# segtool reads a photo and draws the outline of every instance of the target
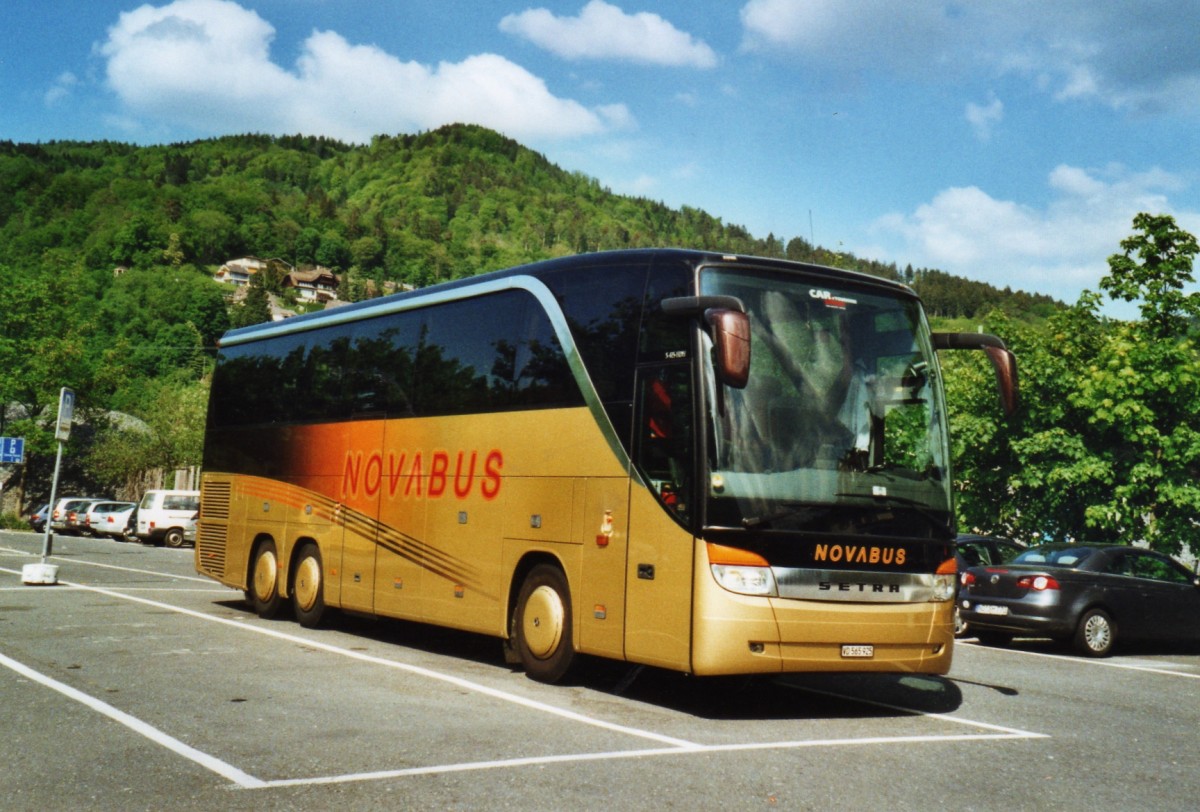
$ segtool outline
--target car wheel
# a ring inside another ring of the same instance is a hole
[[[184,532],[179,528],[170,528],[166,533],[164,537],[164,542],[166,546],[173,548],[178,548],[184,545]]]
[[[1074,638],[1075,649],[1086,656],[1097,657],[1104,657],[1110,654],[1115,643],[1116,635],[1116,629],[1110,617],[1104,610],[1095,608],[1087,611],[1081,617]]]
[[[528,676],[540,682],[553,683],[561,681],[569,672],[575,656],[573,641],[572,614],[569,590],[565,576],[557,566],[543,564],[535,567],[526,578],[521,588],[514,615],[512,627],[517,652]]]
[[[319,626],[325,614],[325,603],[323,597],[323,574],[321,557],[317,545],[309,543],[302,548],[297,557],[291,592],[295,616],[298,622],[304,627],[313,628]]]
[[[960,609],[956,606],[954,610],[954,634],[956,638],[966,637],[968,625],[962,618]]]
[[[256,550],[248,594],[252,606],[260,618],[271,619],[278,613],[282,600],[278,587],[278,559],[274,541],[268,540],[260,543]]]

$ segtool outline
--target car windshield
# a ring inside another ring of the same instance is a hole
[[[1016,564],[1043,564],[1071,568],[1078,567],[1096,551],[1089,547],[1069,546],[1063,547],[1055,546],[1053,547],[1040,547],[1024,551],[1010,562]]]
[[[702,293],[737,297],[745,306],[751,324],[751,369],[745,389],[719,386],[709,371],[708,384],[710,411],[708,522],[712,526],[793,528],[824,532],[879,533],[946,538],[951,520],[947,445],[937,364],[929,343],[927,327],[916,299],[882,289],[833,287],[826,278],[716,267],[701,273]]]

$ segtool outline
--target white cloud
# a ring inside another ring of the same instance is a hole
[[[99,51],[107,61],[107,81],[129,110],[145,118],[189,126],[201,132],[246,131],[319,134],[360,143],[374,135],[434,127],[453,122],[479,123],[520,139],[570,138],[634,126],[626,106],[616,104],[590,109],[573,100],[556,97],[539,77],[497,54],[478,54],[454,63],[444,62],[431,66],[400,59],[374,46],[354,45],[335,32],[315,30],[304,43],[294,71],[273,64],[268,53],[275,29],[256,13],[228,0],[180,0],[161,7],[146,6],[121,14]]]
[[[678,29],[659,15],[647,12],[628,14],[618,7],[600,0],[590,0],[577,17],[558,17],[546,8],[531,9],[504,17],[500,23],[500,30],[519,36],[565,59],[611,59],[658,65],[710,68],[717,64],[717,55],[707,44]]]
[[[1193,232],[1200,220],[1200,212],[1173,212],[1166,193],[1184,188],[1179,178],[1158,169],[1138,173],[1118,165],[1089,170],[1060,164],[1046,178],[1052,199],[1043,209],[995,198],[977,187],[948,188],[909,214],[892,213],[876,221],[872,230],[876,236],[899,240],[883,255],[900,265],[935,268],[1002,287],[1043,292],[1072,304],[1084,288],[1098,290],[1099,280],[1108,272],[1107,257],[1119,251],[1119,238],[1130,233],[1136,212],[1173,213],[1181,227]]]
[[[814,65],[824,65],[832,71],[861,70],[876,66],[892,72],[940,61],[953,41],[948,37],[952,27],[939,3],[898,3],[893,0],[749,0],[740,12],[744,31],[743,46],[746,50],[788,53]]]
[[[974,103],[968,103],[965,112],[965,116],[979,140],[986,142],[990,140],[994,126],[1003,120],[1004,110],[1003,103],[994,96],[987,105],[978,105]]]
[[[70,96],[72,92],[79,84],[78,78],[72,72],[64,72],[56,78],[54,83],[45,94],[43,100],[46,106],[52,107],[57,105]]]
[[[1059,101],[1095,101],[1115,109],[1149,112],[1172,111],[1194,114],[1200,106],[1200,50],[1197,46],[1195,20],[1200,19],[1200,0],[1115,0],[1098,4],[1092,0],[1058,0],[1052,3],[1030,3],[1014,0],[986,3],[964,3],[953,0],[900,4],[891,0],[747,0],[741,11],[745,50],[783,55],[834,76],[873,71],[919,77],[930,83],[980,71],[1021,76]]]

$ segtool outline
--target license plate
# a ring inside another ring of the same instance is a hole
[[[841,648],[841,654],[842,658],[868,659],[873,657],[874,653],[874,649],[873,645],[843,645]]]
[[[981,604],[977,606],[975,611],[979,614],[988,615],[1003,616],[1008,615],[1010,609],[1006,606],[1001,606]]]

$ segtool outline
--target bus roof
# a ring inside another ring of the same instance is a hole
[[[808,271],[846,281],[886,288],[915,297],[915,293],[908,286],[898,282],[856,271],[787,260],[682,248],[639,248],[575,254],[494,271],[387,296],[339,306],[335,308],[288,318],[283,322],[267,322],[231,330],[222,337],[220,344],[239,344],[283,333],[301,332],[322,327],[326,323],[341,323],[358,320],[360,311],[375,311],[393,304],[434,296],[441,297],[457,289],[481,286],[512,276],[524,275],[537,277],[544,273],[575,267],[592,267],[599,264],[624,264],[639,260],[648,264],[675,261],[697,268],[703,265],[745,263],[754,267],[786,271]]]

